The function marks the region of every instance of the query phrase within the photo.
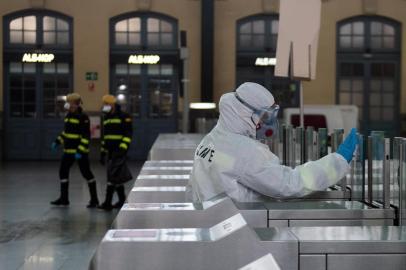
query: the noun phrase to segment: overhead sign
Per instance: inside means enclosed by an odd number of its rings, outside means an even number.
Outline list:
[[[258,66],[275,66],[276,64],[276,58],[259,57],[257,59],[256,57],[255,65]]]
[[[44,63],[48,63],[52,62],[55,58],[55,55],[53,54],[39,53],[26,53],[23,55],[22,62],[33,63],[38,63],[36,62]]]
[[[157,64],[160,60],[160,56],[158,55],[130,55],[128,59],[128,63],[131,64]]]

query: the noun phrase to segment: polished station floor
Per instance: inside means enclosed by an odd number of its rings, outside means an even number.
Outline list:
[[[90,260],[97,246],[111,225],[118,211],[106,212],[85,208],[89,198],[87,184],[81,176],[77,166],[73,167],[70,179],[70,207],[66,208],[51,207],[49,202],[59,197],[58,162],[17,162],[0,164],[0,270],[29,269],[87,269]],[[97,180],[99,200],[104,200],[106,179],[105,174],[105,168],[97,163],[93,163],[92,168]],[[129,164],[135,178],[137,176],[142,164],[137,162]],[[129,182],[126,191],[133,186],[133,182]]]

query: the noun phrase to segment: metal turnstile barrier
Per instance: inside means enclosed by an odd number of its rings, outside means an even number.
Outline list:
[[[163,186],[186,186],[189,180],[190,176],[188,175],[161,175],[157,174],[159,175],[139,175],[136,180],[134,184],[134,187],[145,187],[150,186],[154,187]]]
[[[192,228],[201,227],[208,228],[226,219],[239,213],[233,202],[227,196],[223,195],[201,204],[197,203],[135,203],[125,204],[117,216],[114,223],[113,228],[118,229],[139,229],[143,228],[147,229],[154,228]]]
[[[160,134],[150,150],[148,160],[193,160],[195,152],[199,143],[200,143],[204,136],[204,134],[183,134],[177,133],[175,134]]]
[[[282,270],[298,270],[298,243],[295,237],[286,229],[267,229],[267,231],[254,231],[248,226],[241,215],[237,214],[209,228],[148,229],[126,230],[109,230],[96,251],[90,265],[90,269],[106,270],[129,269],[148,270],[175,269],[179,270],[234,269],[239,269],[265,255],[271,253],[279,265],[283,265]]]

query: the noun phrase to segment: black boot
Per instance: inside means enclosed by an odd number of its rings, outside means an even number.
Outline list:
[[[113,205],[113,208],[122,209],[120,208],[124,205],[126,198],[124,185],[120,185],[116,187],[116,191],[118,195],[119,201]]]
[[[87,206],[87,208],[96,208],[99,206],[99,202],[97,192],[97,187],[96,182],[95,180],[91,180],[88,184],[90,197],[90,200]]]
[[[62,182],[61,180],[60,189],[61,195],[59,196],[61,197],[56,200],[51,202],[50,201],[51,205],[60,206],[69,206],[69,198],[68,200],[69,194],[68,196],[69,182],[67,181]]]
[[[106,196],[105,201],[97,208],[107,211],[111,211],[113,208],[112,204],[112,200],[115,188],[113,185],[109,185],[108,183],[106,190]]]

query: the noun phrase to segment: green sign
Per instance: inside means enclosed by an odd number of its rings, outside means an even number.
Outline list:
[[[86,72],[86,80],[89,81],[97,81],[98,79],[98,73],[96,72]]]

